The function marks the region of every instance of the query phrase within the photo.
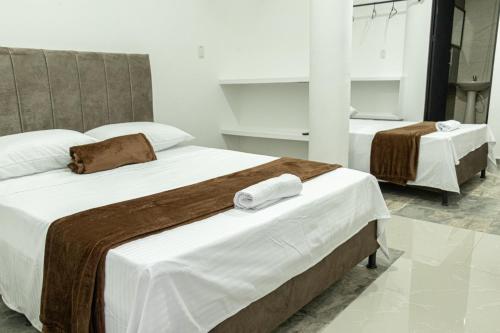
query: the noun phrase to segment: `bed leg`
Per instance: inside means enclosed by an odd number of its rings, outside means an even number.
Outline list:
[[[366,267],[369,269],[376,269],[377,267],[377,261],[376,252],[372,254],[368,257],[368,263]]]
[[[442,205],[444,206],[448,206],[449,204],[449,199],[448,194],[450,194],[446,191],[442,191]]]
[[[486,177],[486,170],[481,170],[481,176],[480,177],[481,179],[485,179]]]

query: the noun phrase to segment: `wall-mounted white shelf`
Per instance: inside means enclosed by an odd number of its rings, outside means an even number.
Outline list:
[[[371,82],[390,81],[401,81],[402,77],[403,76],[377,76],[369,77],[371,76],[361,77],[353,76],[352,79],[353,82]]]
[[[305,76],[302,77],[273,77],[251,78],[228,78],[220,79],[219,82],[222,85],[234,85],[255,84],[268,84],[291,83],[309,83],[309,78]]]
[[[298,77],[272,77],[250,78],[227,78],[219,79],[220,85],[235,85],[258,84],[272,84],[295,83],[309,83],[309,77],[305,76],[300,76]],[[362,77],[355,76],[351,78],[353,82],[369,82],[392,81],[400,81],[402,77],[400,76],[366,76]]]
[[[303,133],[307,133],[310,131],[307,129],[288,129],[268,128],[236,126],[229,126],[221,128],[221,133],[225,135],[237,136],[246,137],[263,138],[285,140],[296,141],[309,142],[309,135],[303,135]]]
[[[400,121],[404,119],[401,116],[393,114],[374,114],[358,112],[351,117],[354,119],[364,119],[379,120],[383,120]]]

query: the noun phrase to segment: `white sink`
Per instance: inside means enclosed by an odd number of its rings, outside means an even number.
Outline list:
[[[466,81],[464,82],[458,82],[457,85],[460,89],[464,90],[467,94],[467,105],[465,114],[463,122],[469,124],[476,123],[476,104],[477,94],[490,88],[491,82]]]
[[[457,85],[463,90],[467,92],[470,91],[480,92],[485,90],[489,88],[490,86],[490,82],[467,81],[466,81],[462,82],[458,82]]]

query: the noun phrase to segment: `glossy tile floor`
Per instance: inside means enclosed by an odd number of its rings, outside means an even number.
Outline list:
[[[405,253],[398,259],[359,296],[341,312],[330,311],[330,317],[324,316],[324,310],[307,313],[316,319],[314,324],[295,316],[294,325],[286,325],[284,332],[321,332],[325,333],[352,332],[423,332],[500,332],[500,172],[488,173],[487,179],[474,178],[462,186],[462,195],[451,194],[449,207],[442,207],[440,194],[421,190],[384,184],[381,186],[393,217],[388,226],[388,238],[390,247]],[[326,301],[319,306],[328,309]],[[326,325],[321,324],[329,318],[330,322]]]
[[[369,286],[380,276],[389,269],[392,264],[404,253],[390,248],[390,260],[381,255],[378,259],[378,268],[370,271],[366,267],[367,259],[358,265],[337,283],[328,289],[321,295],[315,299],[287,321],[280,326],[274,333],[307,332],[317,332],[329,325],[334,319],[362,294],[365,289]]]
[[[451,194],[449,207],[445,207],[441,205],[441,194],[412,188],[402,188],[398,186],[387,184],[382,184],[381,187],[392,214],[462,228],[494,234],[500,235],[500,170],[493,173],[489,172],[486,179],[480,179],[479,175],[473,178],[461,187],[462,194]]]
[[[437,332],[441,333],[452,332],[500,332],[500,236],[478,232],[395,216],[388,225],[389,245],[406,252],[398,260],[327,326],[319,330],[326,333],[349,332]]]
[[[327,326],[318,331],[325,333],[350,332],[404,332],[421,333],[500,332],[500,171],[488,174],[485,180],[476,177],[462,186],[462,195],[451,195],[449,207],[442,207],[440,194],[413,189],[404,189],[391,185],[382,185],[383,192],[393,216],[387,228],[389,245],[393,248],[404,251],[403,255]]]

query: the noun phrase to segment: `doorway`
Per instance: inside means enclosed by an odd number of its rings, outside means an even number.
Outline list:
[[[464,123],[486,123],[488,118],[490,91],[499,15],[500,0],[434,0],[433,5],[426,98],[426,108],[424,114],[424,120],[433,121],[440,121],[454,119]]]

